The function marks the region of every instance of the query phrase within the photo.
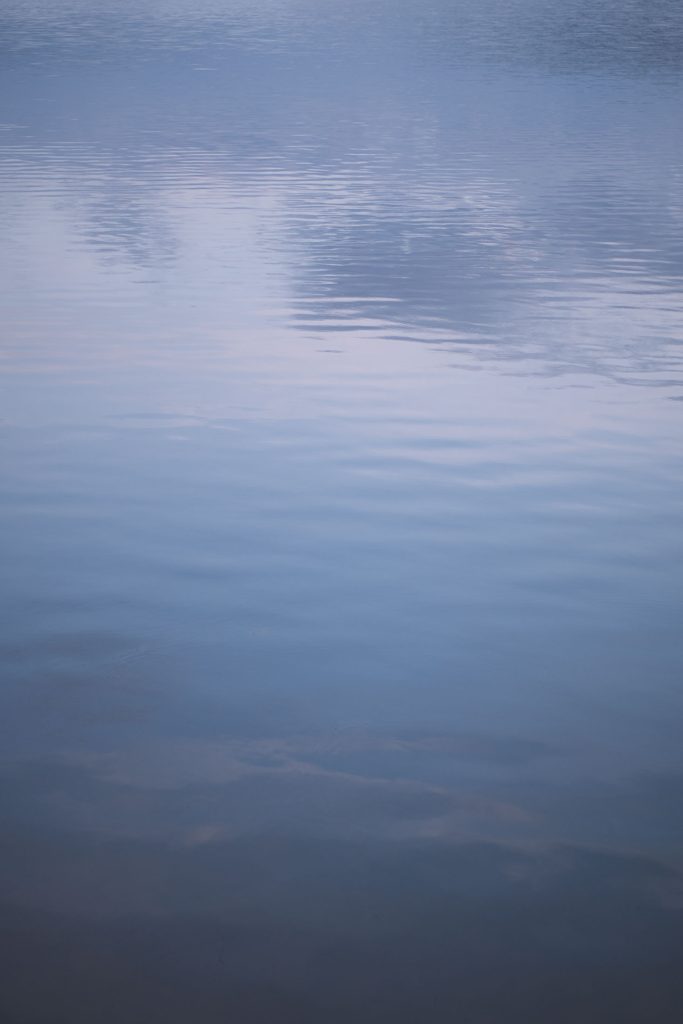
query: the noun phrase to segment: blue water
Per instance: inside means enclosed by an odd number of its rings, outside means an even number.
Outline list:
[[[347,1024],[579,1024],[674,1024],[682,1006],[683,879],[683,8],[677,0],[237,0],[6,1],[0,16],[0,223],[2,538],[0,1011],[6,1024]]]

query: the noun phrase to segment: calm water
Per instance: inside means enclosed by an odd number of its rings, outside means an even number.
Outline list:
[[[0,18],[2,397],[3,684],[0,693],[2,1020],[8,1024],[414,1024],[674,1024],[683,1002],[683,629],[683,7],[678,0],[179,0],[5,0]]]

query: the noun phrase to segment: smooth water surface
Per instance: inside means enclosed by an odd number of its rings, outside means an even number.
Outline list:
[[[671,1024],[681,1018],[683,931],[683,629],[683,8],[678,0],[158,0],[5,0],[0,18],[3,588],[0,708],[2,1019],[7,1024],[399,1024]]]

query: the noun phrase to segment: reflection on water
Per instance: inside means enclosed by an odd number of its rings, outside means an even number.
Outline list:
[[[4,5],[1,127],[3,568],[1,729],[3,1017],[8,1023],[366,1021],[648,1022],[676,1019],[681,918],[681,460],[683,277],[683,9],[673,1],[377,2],[148,3]]]

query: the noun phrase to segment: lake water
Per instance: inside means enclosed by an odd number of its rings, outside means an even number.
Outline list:
[[[2,1019],[7,1024],[447,1024],[674,1024],[683,1004],[683,692],[683,6],[675,0],[172,0],[5,0],[0,18],[2,397],[1,403],[3,591],[0,707]]]

